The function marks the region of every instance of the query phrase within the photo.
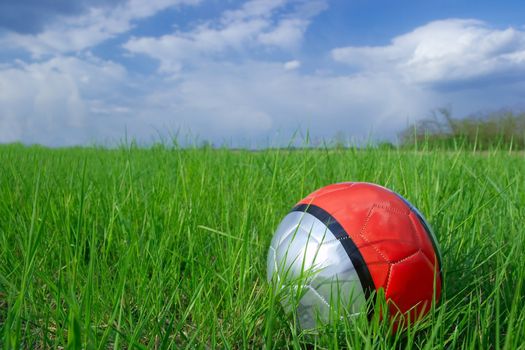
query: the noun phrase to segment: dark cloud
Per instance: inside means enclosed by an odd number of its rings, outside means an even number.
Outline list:
[[[26,34],[35,34],[43,30],[44,26],[58,17],[74,16],[85,12],[92,7],[113,7],[125,0],[0,0],[0,29]]]

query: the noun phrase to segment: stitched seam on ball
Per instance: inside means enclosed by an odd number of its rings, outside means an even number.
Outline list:
[[[420,248],[419,250],[418,250],[414,253],[396,262],[390,264],[389,271],[387,279],[387,283],[385,292],[385,296],[388,292],[388,288],[389,289],[391,273],[393,266],[409,259],[413,257],[419,253],[422,252]]]
[[[338,238],[334,238],[324,241],[320,242],[319,245],[329,244],[334,242],[341,241],[349,239],[351,239],[351,237],[347,236],[343,236],[345,237]]]
[[[389,289],[391,273],[392,269],[392,265],[390,264],[389,263],[389,268],[387,276],[386,286],[385,293],[385,297],[388,293],[388,289]]]
[[[344,236],[344,237],[329,239],[331,240],[324,241],[320,243],[319,244],[319,245],[323,245],[333,243],[338,241],[340,242],[345,240],[349,240],[353,239],[349,236]],[[359,249],[360,247],[356,245],[356,249]]]
[[[318,296],[324,304],[330,308],[330,305],[326,299],[314,288],[309,284],[307,284],[306,287],[308,288]]]
[[[423,251],[420,249],[417,250],[417,251],[402,259],[395,262],[390,263],[393,265],[394,265],[398,264],[407,260],[413,257],[419,253]]]
[[[417,238],[417,240],[419,244],[420,249],[422,248],[423,244],[421,240],[421,238],[419,234],[418,233],[417,228],[416,228],[412,218],[411,218],[409,214],[409,220],[411,224],[413,231]]]
[[[360,236],[382,257],[385,262],[389,263],[389,261],[379,249],[373,244],[369,241],[363,233],[366,229],[370,219],[373,210],[376,206],[374,203],[370,209],[368,214],[365,220],[365,222],[359,233]]]
[[[436,262],[432,262],[431,260],[422,249],[421,251],[422,255],[433,268],[435,268]],[[437,257],[433,258],[437,260]]]
[[[373,207],[377,207],[382,209],[400,214],[409,215],[410,213],[410,211],[406,212],[394,207],[375,203],[373,206]]]

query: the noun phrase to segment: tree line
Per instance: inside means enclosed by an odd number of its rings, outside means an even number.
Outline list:
[[[446,148],[470,148],[478,150],[498,149],[525,150],[525,112],[504,109],[496,111],[473,114],[463,118],[453,118],[450,108],[440,108],[431,112],[430,116],[409,126],[400,133],[401,147],[413,147],[419,144],[424,144],[429,147]]]

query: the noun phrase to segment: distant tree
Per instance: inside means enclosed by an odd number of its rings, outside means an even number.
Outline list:
[[[423,142],[429,146],[452,147],[461,144],[478,149],[487,149],[493,147],[502,147],[514,149],[525,149],[525,112],[517,112],[505,109],[489,112],[473,114],[463,118],[453,118],[450,108],[440,108],[431,112],[430,116],[411,125],[400,133],[401,142],[403,146],[411,146]]]

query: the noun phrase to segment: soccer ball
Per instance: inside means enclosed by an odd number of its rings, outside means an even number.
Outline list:
[[[286,289],[282,304],[287,312],[296,312],[301,329],[309,329],[345,317],[371,311],[372,300],[382,288],[388,307],[388,315],[411,322],[420,318],[429,311],[433,300],[439,301],[442,281],[441,259],[436,238],[422,214],[402,196],[381,186],[368,183],[349,182],[330,185],[313,192],[297,204],[279,225],[271,242],[268,257],[268,280],[278,285],[278,290]]]

